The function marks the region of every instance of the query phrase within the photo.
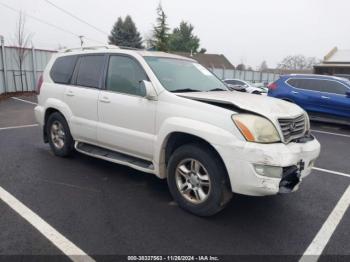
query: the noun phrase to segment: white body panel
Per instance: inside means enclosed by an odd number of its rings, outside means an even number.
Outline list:
[[[155,137],[155,118],[157,101],[148,100],[142,97],[123,94],[105,91],[101,91],[98,101],[98,114],[99,122],[97,131],[98,137],[98,141],[100,145],[115,150],[144,158],[148,160],[152,160]]]
[[[97,106],[100,90],[92,88],[87,88],[76,86],[62,86],[62,88],[65,88],[63,102],[69,107],[72,114],[70,120],[69,119],[71,134],[78,140],[82,140],[88,142],[97,143],[97,130],[98,116],[97,112],[98,108]]]

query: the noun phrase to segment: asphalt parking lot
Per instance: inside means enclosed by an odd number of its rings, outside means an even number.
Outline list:
[[[45,222],[32,224],[13,208],[17,202],[12,201],[12,206],[5,202],[0,192],[0,255],[9,255],[61,255],[56,257],[64,260],[68,258],[59,246],[48,239],[46,230],[39,227],[48,224],[61,236],[72,245],[70,250],[79,250],[86,254],[85,259],[103,260],[101,255],[122,255],[116,261],[126,259],[125,255],[241,255],[255,255],[259,256],[272,255],[280,262],[281,257],[298,262],[318,236],[324,246],[320,260],[350,261],[350,211],[347,204],[342,206],[342,213],[336,207],[347,191],[350,184],[350,128],[333,125],[317,123],[312,124],[313,133],[322,145],[321,155],[316,164],[317,169],[308,177],[304,181],[298,192],[292,194],[258,198],[235,195],[232,201],[226,209],[215,216],[207,218],[197,217],[185,212],[174,204],[168,191],[166,182],[150,175],[121,166],[76,153],[73,157],[64,159],[56,157],[51,153],[48,145],[43,143],[41,131],[35,124],[33,109],[35,105],[35,97],[20,98],[30,102],[11,99],[0,102],[0,189],[10,194]],[[334,230],[326,230],[333,223]],[[330,217],[335,209],[335,219]]]

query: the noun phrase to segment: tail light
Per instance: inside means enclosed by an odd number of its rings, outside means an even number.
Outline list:
[[[277,84],[278,83],[275,82],[271,83],[269,86],[268,84],[268,88],[269,90],[273,90],[277,89]]]
[[[40,92],[43,82],[43,76],[41,75],[38,80],[36,92],[39,96]]]

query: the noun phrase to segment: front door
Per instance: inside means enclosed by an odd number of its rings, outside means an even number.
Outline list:
[[[321,87],[320,99],[321,103],[320,104],[322,111],[326,114],[330,114],[335,115],[339,117],[344,117],[350,119],[350,98],[346,96],[346,92],[350,90],[350,89],[340,82],[331,80],[323,80]]]
[[[139,63],[136,59],[130,56],[118,55],[110,55],[106,77],[105,86],[105,90],[100,91],[98,103],[98,115],[99,121],[97,133],[99,145],[124,153],[132,155],[149,160],[152,160],[155,137],[155,115],[157,102],[146,99],[140,87],[140,81],[149,79]]]

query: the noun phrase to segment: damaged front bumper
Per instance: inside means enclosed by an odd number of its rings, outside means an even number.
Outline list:
[[[236,193],[255,196],[271,195],[281,193],[289,193],[297,190],[303,178],[310,174],[316,159],[319,155],[320,151],[320,143],[314,138],[310,139],[285,144],[281,143],[267,144],[260,144],[241,141],[237,141],[224,145],[217,145],[215,146],[222,158],[227,169],[230,180],[232,191]]]

